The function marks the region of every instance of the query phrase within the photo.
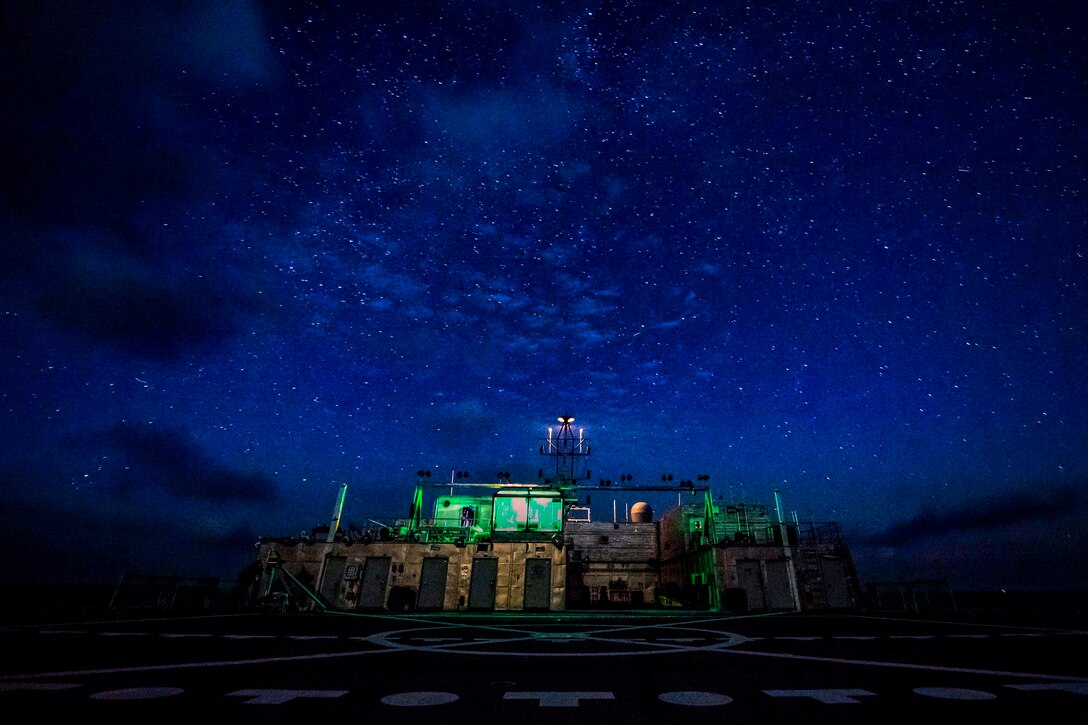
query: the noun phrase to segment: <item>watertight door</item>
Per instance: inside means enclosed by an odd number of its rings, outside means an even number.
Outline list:
[[[329,605],[335,605],[338,593],[346,568],[346,557],[338,556],[327,556],[318,593]]]
[[[843,560],[834,558],[824,557],[821,561],[821,571],[827,594],[827,603],[829,608],[848,608],[852,606],[846,566]]]
[[[738,586],[746,591],[748,608],[752,610],[761,610],[766,608],[766,603],[764,595],[762,576],[760,561],[756,560],[737,560],[737,580]]]
[[[525,577],[524,610],[550,610],[551,576],[551,561],[547,559],[526,559]]]
[[[357,608],[364,609],[382,609],[385,605],[386,589],[390,568],[391,557],[369,557],[365,563]]]
[[[794,603],[790,579],[790,572],[789,563],[785,560],[765,560],[766,574],[765,588],[767,609],[794,609]]]
[[[493,609],[495,604],[498,563],[497,558],[474,558],[470,586],[468,606],[471,609]]]
[[[419,591],[417,602],[417,608],[423,610],[439,610],[443,609],[449,562],[448,558],[432,557],[427,557],[423,559]]]

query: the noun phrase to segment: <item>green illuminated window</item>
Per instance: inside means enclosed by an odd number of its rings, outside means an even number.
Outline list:
[[[499,495],[494,499],[494,530],[500,532],[525,531],[558,532],[562,530],[562,499],[555,496],[507,496]]]
[[[553,497],[534,497],[529,499],[528,506],[528,526],[529,530],[552,531],[560,531],[562,527],[562,501]]]
[[[494,507],[494,531],[511,531],[524,530],[527,524],[528,512],[527,499],[523,498],[503,497],[496,497]]]

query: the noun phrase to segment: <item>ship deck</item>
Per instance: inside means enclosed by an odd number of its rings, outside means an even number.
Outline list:
[[[1088,701],[1088,662],[1078,655],[1088,644],[1088,630],[1070,627],[990,623],[960,619],[911,619],[847,614],[738,616],[653,611],[500,615],[442,614],[382,614],[234,615],[13,625],[1,629],[0,692],[10,707],[21,705],[48,721],[67,714],[152,717],[159,723],[209,718],[235,722],[299,722],[301,718],[375,718],[427,723],[512,718],[525,722],[591,722],[606,717],[631,722],[671,722],[695,715],[754,722],[775,718],[838,722],[947,722],[970,717],[1002,722],[1046,712],[1050,723],[1078,722]]]

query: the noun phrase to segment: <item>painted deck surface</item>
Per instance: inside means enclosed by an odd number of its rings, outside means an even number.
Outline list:
[[[232,722],[287,722],[318,713],[324,718],[391,718],[411,722],[461,722],[478,714],[536,722],[590,722],[605,717],[634,722],[671,722],[688,716],[740,722],[782,717],[845,723],[981,720],[1009,722],[1046,712],[1048,723],[1079,722],[1088,701],[1088,663],[1079,654],[1088,644],[1088,630],[881,618],[853,614],[730,616],[649,612],[642,614],[399,615],[373,614],[251,615],[6,627],[1,631],[0,696],[11,708],[24,707],[48,720],[69,714],[153,717],[160,723],[211,717]]]

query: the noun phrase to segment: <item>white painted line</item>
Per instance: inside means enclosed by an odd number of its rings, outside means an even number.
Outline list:
[[[613,692],[590,692],[576,691],[570,692],[508,692],[504,694],[504,700],[538,700],[540,707],[579,707],[581,700],[615,700]]]
[[[795,641],[817,641],[825,638],[821,636],[779,636],[770,638],[774,640]]]
[[[488,639],[474,639],[432,644],[423,643],[420,635],[429,631],[446,629],[441,627],[431,627],[381,632],[363,639],[369,643],[398,650],[423,651],[438,653],[460,653],[470,655],[484,655],[534,657],[627,657],[671,653],[713,651],[742,644],[748,639],[730,632],[676,626],[676,630],[686,630],[703,634],[695,641],[706,642],[706,646],[695,646],[663,641],[613,637],[614,630],[603,630],[601,637],[597,631],[579,632],[573,637],[560,634],[541,636],[539,632],[526,632],[525,636]],[[588,651],[533,651],[528,647],[517,647],[525,642],[591,642],[599,646],[608,645],[614,648]],[[484,649],[498,645],[505,649]]]
[[[149,665],[54,672],[31,673],[11,675],[0,675],[0,681],[6,681],[53,677],[73,677],[106,674],[121,674],[141,672],[162,671],[270,664],[275,663],[307,661],[391,653],[399,651],[394,649],[377,649],[373,650],[260,658],[222,661]]]
[[[1000,633],[995,636],[1002,637],[1019,637],[1034,638],[1043,637],[1045,633]]]
[[[940,699],[961,700],[991,700],[996,699],[996,695],[985,691],[970,689],[938,687],[920,687],[913,690],[916,694]]]
[[[90,699],[113,701],[138,700],[157,699],[179,695],[185,691],[181,688],[171,687],[143,687],[139,688],[126,688],[94,693],[90,695]]]
[[[408,692],[389,695],[382,697],[380,701],[384,704],[393,706],[404,707],[434,706],[448,704],[456,701],[460,698],[454,693],[435,691],[422,691],[418,692]]]
[[[214,636],[208,633],[163,633],[158,635],[159,637],[171,639],[198,638],[209,638]]]
[[[281,689],[246,689],[227,693],[227,696],[247,697],[243,704],[277,705],[301,698],[320,698],[329,699],[341,697],[350,691],[344,690],[303,690]]]
[[[879,637],[875,636],[833,636],[829,639],[838,640],[851,640],[866,641],[880,639]]]
[[[720,706],[734,702],[731,697],[719,693],[692,691],[679,691],[659,694],[658,699],[664,702],[676,705],[700,707]]]
[[[929,665],[881,661],[859,660],[758,651],[729,648],[719,648],[719,652],[738,655],[777,658],[806,661],[825,662],[829,663],[905,669],[915,669],[931,671],[990,675],[1006,677],[1019,677],[1037,679],[1056,679],[1088,682],[1088,677],[1070,676],[1058,674],[1027,673],[968,668]]]
[[[862,702],[855,697],[868,696],[875,696],[875,693],[860,689],[791,689],[789,690],[763,690],[767,695],[778,698],[789,697],[797,697],[810,698],[826,704],[857,704]]]
[[[431,643],[448,642],[461,642],[466,641],[467,638],[461,637],[419,637],[418,641]]]
[[[1088,695],[1088,682],[1060,682],[1057,683],[1006,684],[1005,687],[1012,689],[1023,691],[1060,691],[1083,695]]]
[[[149,633],[141,632],[120,632],[105,631],[97,633],[98,636],[107,637],[130,637],[134,636],[138,637],[143,636],[149,636]]]
[[[937,635],[889,635],[887,639],[900,639],[923,640],[928,640],[935,639]]]
[[[1027,626],[975,623],[956,621],[930,620],[925,624],[944,624],[956,626],[965,626],[977,628],[988,628],[995,629],[1040,631],[1056,633],[1070,632],[1073,630],[1047,628],[1035,626]],[[915,625],[919,624],[919,620],[899,617],[883,617],[853,614],[837,615],[847,618],[873,620],[887,622],[892,621],[908,623]],[[1076,631],[1075,633],[1088,634],[1088,632]]]
[[[5,692],[28,691],[54,691],[71,689],[81,687],[81,684],[71,683],[31,683],[9,682],[0,682],[0,693]]]
[[[238,640],[261,639],[277,639],[277,635],[221,635],[222,639]]]
[[[318,640],[333,640],[340,639],[340,637],[336,635],[289,635],[288,639],[301,641]]]

